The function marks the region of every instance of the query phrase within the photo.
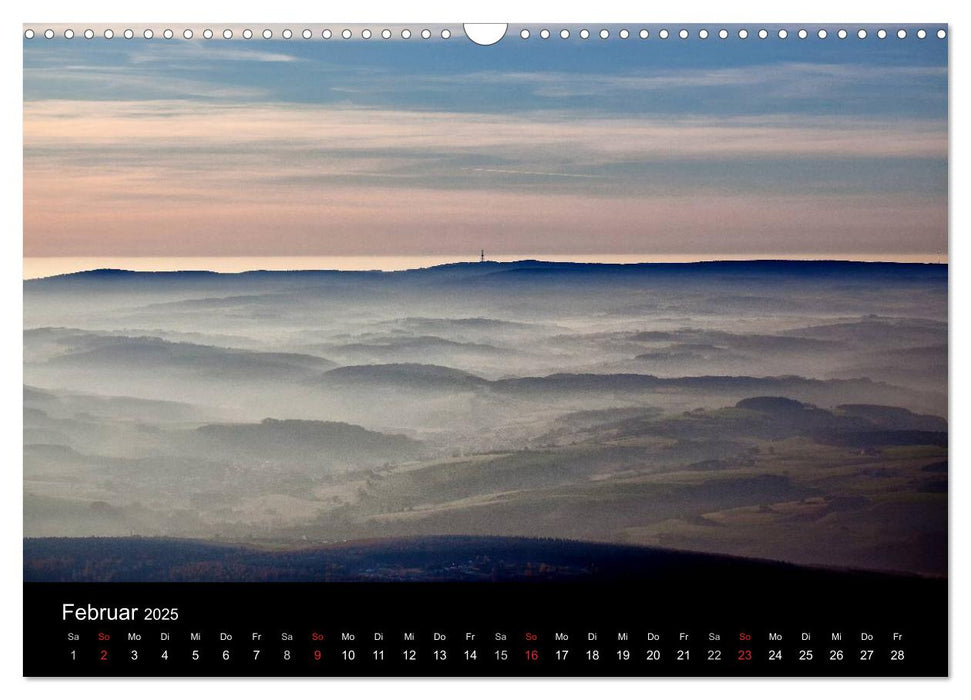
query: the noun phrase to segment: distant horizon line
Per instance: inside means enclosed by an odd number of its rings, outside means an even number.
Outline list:
[[[531,261],[546,263],[624,265],[712,263],[721,262],[844,262],[902,264],[948,264],[948,256],[927,254],[898,255],[891,259],[883,259],[872,256],[852,255],[833,257],[814,255],[784,255],[757,257],[736,254],[720,256],[583,254],[569,256],[524,254],[488,256],[483,260],[478,256],[468,258],[449,255],[370,256],[125,256],[100,258],[92,257],[23,257],[23,277],[24,281],[102,270],[112,270],[128,272],[205,272],[221,274],[235,274],[249,272],[296,272],[329,271],[349,272],[372,271],[392,272],[423,269],[446,265],[490,263],[513,263]]]

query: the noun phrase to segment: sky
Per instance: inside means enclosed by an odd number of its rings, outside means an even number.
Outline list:
[[[482,247],[497,255],[542,254],[563,258],[625,255],[650,259],[734,257],[811,257],[895,260],[947,256],[947,42],[935,38],[759,39],[616,39],[611,40],[507,37],[491,48],[464,40],[255,40],[35,39],[24,41],[24,256],[64,258],[475,255]]]

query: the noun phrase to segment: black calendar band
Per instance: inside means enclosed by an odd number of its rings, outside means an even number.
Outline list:
[[[947,676],[947,582],[913,577],[896,577],[875,587],[864,580],[827,585],[814,581],[761,585],[749,581],[565,583],[189,583],[25,584],[25,676],[659,676]]]

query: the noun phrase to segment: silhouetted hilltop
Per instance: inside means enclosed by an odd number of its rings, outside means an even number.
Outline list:
[[[396,363],[392,364],[360,365],[338,367],[323,374],[319,381],[326,383],[351,384],[357,383],[407,386],[413,388],[431,388],[446,389],[478,386],[488,384],[486,380],[466,372],[443,366],[413,363]]]
[[[947,432],[947,420],[938,416],[914,413],[904,408],[869,404],[844,404],[836,407],[837,411],[848,416],[860,416],[873,424],[887,429]]]
[[[460,262],[400,271],[384,271],[302,270],[280,271],[256,270],[237,273],[222,273],[200,270],[168,271],[134,271],[114,269],[97,269],[25,281],[25,287],[38,289],[54,285],[94,282],[113,285],[135,282],[170,285],[204,282],[217,278],[245,281],[259,281],[289,277],[304,282],[338,279],[360,280],[422,278],[456,279],[498,276],[502,278],[514,277],[599,276],[680,276],[684,275],[833,277],[838,278],[845,276],[891,277],[898,281],[910,277],[922,279],[947,277],[947,264],[881,262],[776,260],[715,261],[676,263],[587,263],[529,260],[511,262]]]
[[[752,397],[740,401],[735,404],[737,408],[747,409],[761,412],[772,413],[786,412],[801,413],[807,409],[806,405],[800,402],[784,397]]]
[[[684,440],[740,439],[744,437],[777,440],[793,437],[807,437],[819,443],[864,449],[898,445],[947,445],[947,421],[935,416],[927,416],[889,406],[867,406],[859,412],[846,411],[841,407],[831,411],[781,396],[759,396],[739,400],[733,408],[689,412],[677,417],[658,416],[652,413],[613,421],[605,420],[588,427],[588,435],[608,435],[614,438],[651,435]],[[894,416],[893,429],[886,423],[885,414]]]
[[[269,460],[302,458],[310,460],[325,456],[330,459],[342,459],[361,458],[386,459],[418,456],[421,443],[405,436],[384,434],[347,423],[306,420],[282,420],[267,418],[259,423],[247,424],[212,424],[199,427],[196,431],[198,437],[206,441],[208,449],[228,450],[247,458],[259,457]]]
[[[183,342],[174,342],[151,336],[134,337],[77,332],[65,332],[62,338],[56,338],[52,341],[63,345],[68,351],[49,360],[51,366],[66,366],[83,369],[103,369],[113,371],[125,368],[135,371],[164,368],[210,377],[217,375],[235,376],[252,379],[262,376],[270,377],[307,375],[334,367],[335,363],[323,358],[306,354],[244,350]],[[50,334],[57,329],[40,328],[24,332],[25,343]]]
[[[892,577],[887,574],[806,567],[772,561],[656,548],[565,540],[509,537],[435,536],[357,541],[313,548],[264,550],[236,545],[158,538],[30,538],[24,540],[24,581],[497,581],[645,581],[751,580],[763,585],[786,581],[836,583],[842,580],[870,580],[877,582]]]

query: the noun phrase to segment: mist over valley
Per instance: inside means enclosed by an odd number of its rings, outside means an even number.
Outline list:
[[[947,267],[942,265],[797,262],[595,265],[527,261],[451,265],[401,272],[256,272],[239,274],[96,271],[24,282],[24,537],[166,537],[289,549],[332,545],[346,541],[447,536],[537,537],[652,546],[820,565],[944,575],[947,567]]]

